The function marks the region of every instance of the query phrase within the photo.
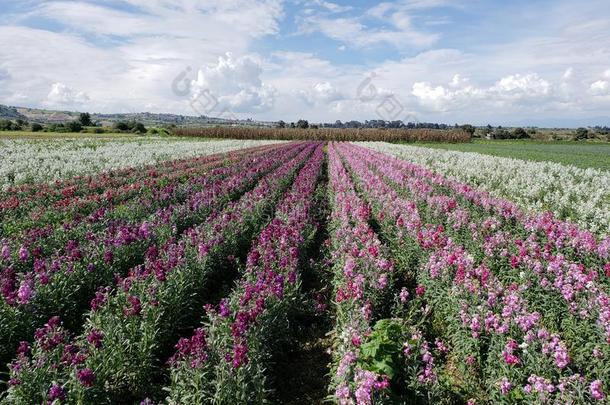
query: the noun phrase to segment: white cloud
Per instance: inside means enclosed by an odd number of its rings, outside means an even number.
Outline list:
[[[220,57],[215,65],[204,67],[198,71],[197,79],[192,82],[193,101],[203,97],[212,97],[217,99],[218,106],[209,105],[205,115],[211,115],[227,109],[237,113],[244,112],[256,112],[267,111],[273,106],[275,95],[275,88],[262,82],[261,77],[262,69],[260,63],[248,56],[236,58],[229,53],[224,57]]]
[[[321,82],[316,84],[310,89],[306,90],[302,90],[297,93],[306,103],[310,105],[323,104],[328,104],[343,99],[344,97],[331,83],[327,82]]]
[[[51,90],[47,96],[46,104],[50,106],[61,107],[74,107],[81,106],[90,100],[88,95],[84,92],[75,90],[75,89],[68,86],[63,83],[53,83]]]
[[[549,95],[551,89],[551,85],[548,81],[541,78],[535,73],[530,73],[525,75],[515,74],[502,78],[490,88],[490,92],[499,96],[512,99],[531,98],[543,97]]]
[[[599,80],[595,82],[594,82],[590,85],[590,89],[593,94],[596,95],[603,95],[607,94],[610,89],[610,82],[609,82],[605,80]]]
[[[487,106],[500,105],[513,105],[518,102],[523,103],[527,100],[539,100],[550,95],[552,88],[551,83],[534,73],[530,73],[525,75],[517,74],[507,76],[500,79],[491,86],[486,88],[482,87],[476,87],[470,84],[470,80],[462,77],[458,74],[454,75],[452,79],[447,86],[439,85],[434,86],[427,82],[417,82],[413,84],[411,94],[417,98],[420,104],[435,111],[444,112],[472,107],[473,103],[485,102]]]

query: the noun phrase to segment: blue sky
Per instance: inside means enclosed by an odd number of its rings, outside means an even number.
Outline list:
[[[564,125],[585,123],[610,125],[610,13],[605,0],[567,1],[402,0],[389,2],[302,0],[245,0],[201,1],[194,0],[0,1],[0,104],[102,112],[152,111],[289,121],[304,118],[314,121],[381,119],[504,124]]]

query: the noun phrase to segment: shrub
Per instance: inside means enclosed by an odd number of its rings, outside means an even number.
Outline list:
[[[80,122],[78,121],[72,121],[65,124],[68,131],[69,132],[80,132],[82,129],[83,128]]]
[[[512,134],[514,139],[525,139],[530,137],[529,135],[523,128],[519,127],[514,129]]]
[[[44,129],[42,125],[38,123],[33,123],[31,126],[31,131],[34,132],[38,132],[43,130]]]

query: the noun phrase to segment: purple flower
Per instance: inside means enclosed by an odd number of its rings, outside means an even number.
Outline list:
[[[89,368],[83,368],[85,369],[78,370],[77,373],[77,377],[79,381],[82,385],[86,387],[92,387],[95,381],[95,375],[93,371]]]
[[[135,316],[140,314],[141,312],[141,302],[139,298],[135,296],[131,295],[130,294],[127,298],[127,299],[130,305],[129,307],[124,309],[123,312],[125,316]]]
[[[63,388],[59,385],[55,383],[50,387],[48,394],[48,398],[51,402],[52,401],[58,400],[63,401],[65,400],[65,392]]]
[[[500,390],[502,394],[503,395],[507,395],[510,391],[512,388],[512,383],[507,379],[509,378],[504,377],[500,382]]]
[[[29,253],[28,249],[24,246],[22,245],[19,250],[19,259],[23,262],[27,261],[29,257]]]
[[[150,226],[148,222],[143,222],[140,227],[139,230],[140,234],[143,238],[147,238],[151,235]]]
[[[5,243],[2,247],[1,252],[0,254],[3,259],[9,259],[10,255],[10,247],[6,244]]]
[[[33,295],[33,290],[31,285],[31,281],[26,281],[21,284],[21,285],[18,290],[17,294],[18,302],[23,305],[24,305],[28,304],[31,299]]]
[[[222,299],[219,305],[219,315],[224,318],[228,317],[230,313],[229,302],[228,304],[228,299],[224,298],[226,299]]]
[[[594,380],[590,385],[590,389],[592,397],[597,400],[603,400],[605,397],[603,390],[603,384],[601,380]]]
[[[88,335],[86,340],[96,348],[100,348],[102,345],[102,341],[104,337],[104,335],[102,331],[96,329],[92,329]]]

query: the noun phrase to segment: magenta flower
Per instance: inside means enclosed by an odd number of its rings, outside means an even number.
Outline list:
[[[87,336],[87,341],[91,344],[96,348],[100,348],[102,345],[102,341],[104,337],[104,335],[102,331],[93,328]]]
[[[78,370],[77,373],[77,377],[79,381],[83,386],[87,387],[91,387],[94,383],[96,378],[94,372],[89,368],[83,368],[85,369]]]
[[[65,392],[63,388],[59,385],[54,383],[50,388],[48,393],[48,397],[49,401],[53,401],[57,400],[64,401],[66,397],[65,396]]]
[[[125,316],[136,316],[140,314],[141,312],[141,302],[139,298],[135,296],[131,295],[130,294],[127,298],[127,299],[130,305],[129,307],[123,309],[123,312]]]
[[[23,262],[27,261],[29,257],[29,253],[28,249],[24,246],[22,245],[19,250],[19,259]]]

